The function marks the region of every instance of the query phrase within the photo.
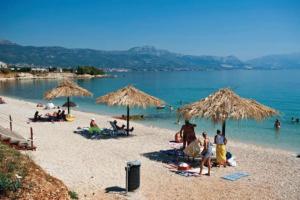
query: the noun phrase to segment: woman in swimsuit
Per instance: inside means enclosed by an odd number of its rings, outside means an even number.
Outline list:
[[[187,146],[193,141],[196,139],[194,127],[196,127],[196,125],[195,124],[191,124],[188,120],[185,120],[185,124],[182,126],[180,131],[180,135],[183,139],[183,149]]]
[[[207,136],[207,133],[205,132],[203,132],[202,135],[204,139],[204,148],[202,152],[201,153],[201,157],[202,157],[200,165],[200,173],[198,174],[202,175],[202,170],[205,163],[206,163],[208,167],[208,171],[207,175],[210,176],[211,164],[212,149],[212,145],[209,140]]]

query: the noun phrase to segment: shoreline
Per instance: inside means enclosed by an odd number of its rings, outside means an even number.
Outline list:
[[[30,80],[54,80],[69,79],[67,78],[74,79],[83,79],[102,78],[115,78],[115,76],[110,74],[98,75],[93,75],[85,74],[79,75],[72,73],[65,73],[67,72],[59,73],[52,72],[45,74],[39,75],[35,75],[31,73],[25,73],[21,72],[23,73],[16,73],[8,75],[8,77],[3,77],[3,74],[0,74],[0,82],[11,81]]]
[[[246,142],[242,140],[229,138],[231,141],[235,143],[240,143],[244,145],[248,145],[257,147],[258,148],[268,149],[273,150],[286,151],[284,152],[290,153],[294,155],[298,155],[300,152],[300,151],[294,149],[282,147],[274,146],[271,145],[273,144],[265,144],[261,143],[259,144],[249,141],[251,142]],[[115,119],[115,114],[111,114],[107,113],[104,114],[97,112],[90,111],[89,109],[81,109],[80,107],[78,108],[77,108],[73,111],[87,113],[94,115],[101,115],[101,116],[113,119]],[[154,127],[171,132],[175,134],[176,131],[179,131],[179,129],[173,130],[175,129],[168,128],[152,125],[144,124],[138,120],[136,121],[130,121],[130,123],[137,123],[148,128],[154,128]],[[4,96],[5,98],[9,98],[14,99],[20,101],[27,102],[31,103],[35,105],[38,103],[42,103],[47,102],[44,100],[40,100],[42,101],[37,100],[35,101],[31,99],[22,99],[18,97],[10,96]],[[196,132],[196,136],[200,136],[201,138],[201,134],[200,132]],[[124,121],[121,119],[117,119],[122,121]]]
[[[165,168],[161,162],[151,159],[145,155],[154,155],[157,151],[169,148],[168,141],[173,139],[174,131],[167,129],[144,125],[137,122],[130,122],[135,128],[133,137],[102,140],[88,140],[79,135],[72,132],[77,126],[87,126],[91,117],[95,118],[99,126],[109,128],[108,120],[112,120],[111,116],[79,111],[71,111],[76,117],[75,122],[43,123],[34,123],[26,124],[27,118],[32,116],[36,108],[36,104],[28,101],[4,96],[7,104],[0,105],[1,113],[11,114],[16,122],[21,123],[26,127],[16,125],[15,130],[28,137],[28,127],[33,126],[35,134],[34,142],[37,147],[37,152],[24,152],[47,172],[63,181],[71,189],[77,191],[81,199],[96,199],[105,195],[105,189],[115,186],[125,188],[125,176],[124,169],[126,161],[139,159],[142,163],[141,189],[127,196],[116,194],[108,195],[112,198],[139,199],[186,199],[185,193],[191,193],[191,199],[195,199],[202,195],[207,199],[214,199],[218,198],[233,199],[249,197],[249,199],[297,199],[300,194],[300,159],[295,157],[294,152],[285,150],[268,148],[229,139],[228,150],[237,157],[238,167],[212,168],[212,177],[190,178],[182,177],[171,172]],[[233,182],[221,180],[221,176],[237,171],[247,171],[251,176]],[[2,121],[0,124],[7,126],[7,123]],[[203,190],[198,188],[203,188],[207,193],[203,194]],[[22,109],[22,115],[18,112]],[[182,185],[184,180],[186,184]]]

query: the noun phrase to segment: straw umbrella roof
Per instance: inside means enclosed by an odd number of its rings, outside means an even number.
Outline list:
[[[148,106],[159,106],[165,103],[161,100],[146,93],[139,90],[131,85],[129,85],[125,87],[118,90],[114,92],[109,93],[106,95],[97,98],[96,103],[102,103],[107,104],[110,106],[116,105],[120,106],[139,107],[145,108]]]
[[[51,90],[47,91],[44,96],[45,99],[50,100],[54,98],[62,97],[79,96],[92,96],[92,93],[91,93],[87,90],[79,86],[75,83],[73,81],[67,80],[63,80],[59,85]]]
[[[250,99],[246,99],[239,96],[229,89],[225,88],[226,89],[221,89],[213,94],[194,103],[189,104],[179,109],[179,113],[181,113],[185,119],[189,119],[193,117],[199,117],[203,118],[210,119],[215,122],[221,122],[227,119],[241,120],[242,119],[254,119],[258,121],[271,116],[277,115],[278,113],[277,111],[269,107],[263,105],[254,100]]]

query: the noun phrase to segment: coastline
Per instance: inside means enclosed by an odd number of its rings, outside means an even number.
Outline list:
[[[29,73],[17,73],[8,75],[3,77],[3,73],[0,77],[0,82],[2,81],[6,81],[25,80],[38,80],[57,79],[57,80],[64,79],[69,79],[67,78],[74,79],[83,79],[102,78],[114,78],[115,76],[107,74],[101,75],[91,75],[87,74],[79,75],[72,73],[57,73],[51,72],[49,73],[40,75],[36,75]]]
[[[105,188],[116,186],[124,188],[125,184],[125,176],[124,169],[126,161],[138,159],[142,162],[141,188],[129,196],[117,195],[108,195],[114,198],[145,199],[186,199],[186,193],[190,194],[191,199],[196,199],[201,196],[206,199],[235,199],[239,198],[248,199],[297,199],[300,195],[300,159],[295,157],[295,153],[290,151],[270,148],[238,142],[230,138],[228,148],[237,158],[238,167],[212,168],[212,177],[188,178],[177,175],[164,168],[162,163],[148,158],[145,154],[153,153],[163,149],[169,149],[168,141],[173,139],[174,131],[145,125],[135,122],[130,122],[135,128],[133,137],[102,140],[88,140],[72,132],[79,126],[87,126],[91,117],[95,118],[99,126],[109,128],[109,121],[113,117],[80,111],[71,111],[76,117],[75,122],[49,123],[26,123],[27,119],[32,116],[36,108],[36,104],[30,102],[9,97],[4,97],[8,104],[0,105],[1,113],[11,114],[16,121],[16,131],[22,133],[24,137],[28,137],[28,129],[31,125],[35,131],[34,140],[35,144],[38,148],[36,152],[24,152],[50,174],[60,179],[70,188],[78,192],[82,199],[96,199],[104,194]],[[224,175],[238,171],[247,171],[250,176],[235,182],[230,182],[220,179]],[[1,125],[7,126],[7,122],[1,121]],[[40,110],[43,114],[48,111]],[[22,109],[22,115],[20,115],[20,109]],[[208,192],[203,194],[203,190]]]

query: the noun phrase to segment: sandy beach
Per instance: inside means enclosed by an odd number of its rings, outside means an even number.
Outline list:
[[[72,132],[78,127],[88,126],[91,118],[95,118],[98,125],[104,128],[110,128],[108,121],[113,119],[108,116],[76,111],[71,112],[77,119],[73,122],[55,122],[27,123],[37,109],[35,104],[21,100],[5,97],[6,104],[0,105],[1,120],[0,125],[8,127],[9,123],[3,119],[3,113],[11,115],[14,121],[14,130],[27,138],[29,137],[29,127],[33,127],[34,135],[34,143],[37,147],[36,151],[23,152],[28,155],[47,172],[64,182],[71,190],[76,191],[81,199],[300,199],[300,159],[296,157],[295,152],[291,152],[282,150],[247,144],[235,141],[228,132],[228,144],[227,149],[236,156],[237,167],[213,168],[211,177],[204,176],[200,177],[183,177],[169,171],[162,162],[152,159],[161,150],[170,149],[168,141],[173,139],[174,132],[170,130],[147,126],[137,123],[131,123],[135,128],[132,137],[128,137],[94,140],[87,139]],[[141,188],[135,192],[126,195],[121,192],[106,193],[106,190],[113,187],[118,188],[125,188],[125,163],[131,160],[141,160]],[[221,177],[227,174],[240,171],[246,172],[251,175],[233,182],[224,180]],[[49,112],[39,107],[40,114]]]

